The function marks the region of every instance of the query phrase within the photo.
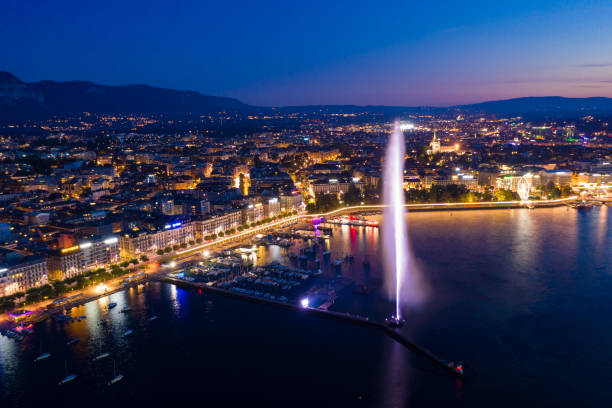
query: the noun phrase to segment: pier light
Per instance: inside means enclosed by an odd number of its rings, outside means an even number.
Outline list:
[[[95,287],[95,292],[99,294],[105,293],[108,289],[108,288],[105,284],[101,283]]]
[[[300,304],[302,308],[308,308],[309,306],[309,300],[307,297],[300,300]]]

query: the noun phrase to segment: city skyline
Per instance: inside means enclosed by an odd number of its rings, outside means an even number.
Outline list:
[[[601,40],[610,36],[612,30],[606,23],[612,14],[612,9],[603,2],[582,2],[560,5],[550,2],[531,3],[525,2],[492,6],[477,2],[448,2],[443,5],[398,4],[394,7],[376,8],[361,4],[313,4],[306,10],[295,4],[276,5],[270,2],[254,6],[241,2],[224,5],[188,4],[165,6],[162,2],[144,3],[75,4],[58,7],[35,2],[27,5],[12,1],[6,7],[4,23],[0,29],[5,55],[0,69],[10,71],[26,82],[42,80],[87,80],[108,85],[145,84],[173,89],[194,90],[208,95],[229,96],[255,106],[335,104],[415,106],[444,106],[526,96],[563,96],[567,97],[612,96],[612,64],[609,43]]]

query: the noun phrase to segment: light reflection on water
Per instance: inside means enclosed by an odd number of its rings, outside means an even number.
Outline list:
[[[496,405],[561,403],[567,400],[595,400],[594,406],[609,406],[612,400],[605,390],[612,377],[600,364],[612,361],[609,339],[612,335],[612,321],[601,316],[612,309],[612,234],[609,207],[599,207],[584,213],[563,207],[552,209],[410,213],[410,232],[414,253],[423,266],[431,291],[427,304],[406,316],[409,323],[402,329],[409,337],[445,358],[462,360],[470,377],[461,385],[432,369],[431,365],[382,336],[333,323],[304,319],[291,313],[160,284],[126,290],[73,309],[72,316],[87,315],[87,319],[69,324],[47,321],[35,327],[36,333],[20,344],[0,336],[0,398],[8,394],[17,403],[24,400],[30,383],[37,383],[52,396],[74,400],[74,395],[57,394],[57,381],[63,377],[65,360],[90,400],[108,395],[107,381],[112,377],[113,358],[126,379],[118,391],[120,398],[143,398],[139,380],[152,382],[150,388],[163,387],[166,381],[187,381],[194,376],[215,384],[209,394],[228,392],[223,384],[252,384],[252,401],[260,401],[274,383],[290,388],[301,381],[283,382],[285,377],[299,377],[305,370],[304,389],[276,390],[280,399],[290,403],[307,391],[314,396],[329,392],[328,384],[347,390],[347,407],[360,395],[373,406],[418,406],[430,399],[445,403],[464,401],[471,406],[489,406],[503,396],[505,401]],[[341,275],[357,283],[381,287],[380,232],[377,228],[344,226],[335,228],[333,238],[322,247],[332,250],[331,261],[321,263],[326,279],[337,279],[330,262],[353,253],[354,261],[343,263]],[[382,318],[394,307],[376,290],[370,295],[355,294],[349,285],[332,309]],[[279,259],[288,264],[286,248],[258,248],[257,262]],[[40,352],[41,337],[44,351],[52,351],[51,360],[37,366],[32,362]],[[109,351],[113,357],[96,363],[91,360],[102,351]],[[305,359],[293,366],[282,363],[292,357]],[[106,315],[111,320],[107,328],[97,323]],[[76,336],[80,342],[68,348],[65,342]],[[146,319],[153,314],[161,316],[155,323]],[[130,313],[119,313],[127,304],[133,309]],[[135,330],[131,336],[123,337],[127,329]],[[109,301],[118,305],[107,312]],[[169,378],[156,372],[172,373]]]

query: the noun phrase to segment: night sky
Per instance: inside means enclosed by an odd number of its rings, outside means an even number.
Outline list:
[[[424,105],[445,105],[522,96],[612,96],[612,3],[608,1],[425,1],[268,1],[92,0],[2,0],[0,8],[0,70],[10,71],[24,81],[81,79],[112,85],[140,83],[169,88],[196,90],[206,94],[235,97],[254,105],[349,104]]]

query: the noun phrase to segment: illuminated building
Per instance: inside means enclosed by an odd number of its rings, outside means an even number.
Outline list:
[[[340,177],[320,177],[313,180],[309,180],[309,184],[314,194],[339,194],[346,193],[351,185],[353,185],[363,191],[365,184],[358,179],[351,179]]]
[[[297,190],[289,190],[291,191],[286,191],[280,194],[279,199],[280,197],[280,207],[283,212],[296,210],[300,210],[302,208],[303,204],[301,192]]]
[[[436,130],[434,133],[432,140],[429,145],[431,147],[427,150],[427,154],[430,155],[441,153],[450,153],[458,151],[459,147],[458,145],[446,146],[442,146],[439,140],[436,135]]]
[[[31,288],[41,286],[48,283],[47,268],[47,260],[42,256],[24,255],[20,253],[4,249],[0,249],[0,296],[7,296],[19,292],[24,292]]]
[[[242,212],[239,210],[231,210],[226,212],[214,215],[194,221],[195,234],[197,238],[202,238],[202,239],[208,235],[215,234],[226,231],[233,228],[236,228],[242,224]]]
[[[93,239],[84,241],[72,246],[54,251],[49,257],[49,278],[53,280],[61,280],[79,275],[83,273],[97,268],[106,267],[119,261],[119,239],[115,236],[109,236],[109,237]]]
[[[159,249],[163,249],[177,244],[179,245],[195,239],[195,230],[194,223],[190,222],[174,221],[160,226],[156,229],[141,229],[129,232],[119,237],[120,256],[125,258],[138,256],[139,255],[154,252]]]

